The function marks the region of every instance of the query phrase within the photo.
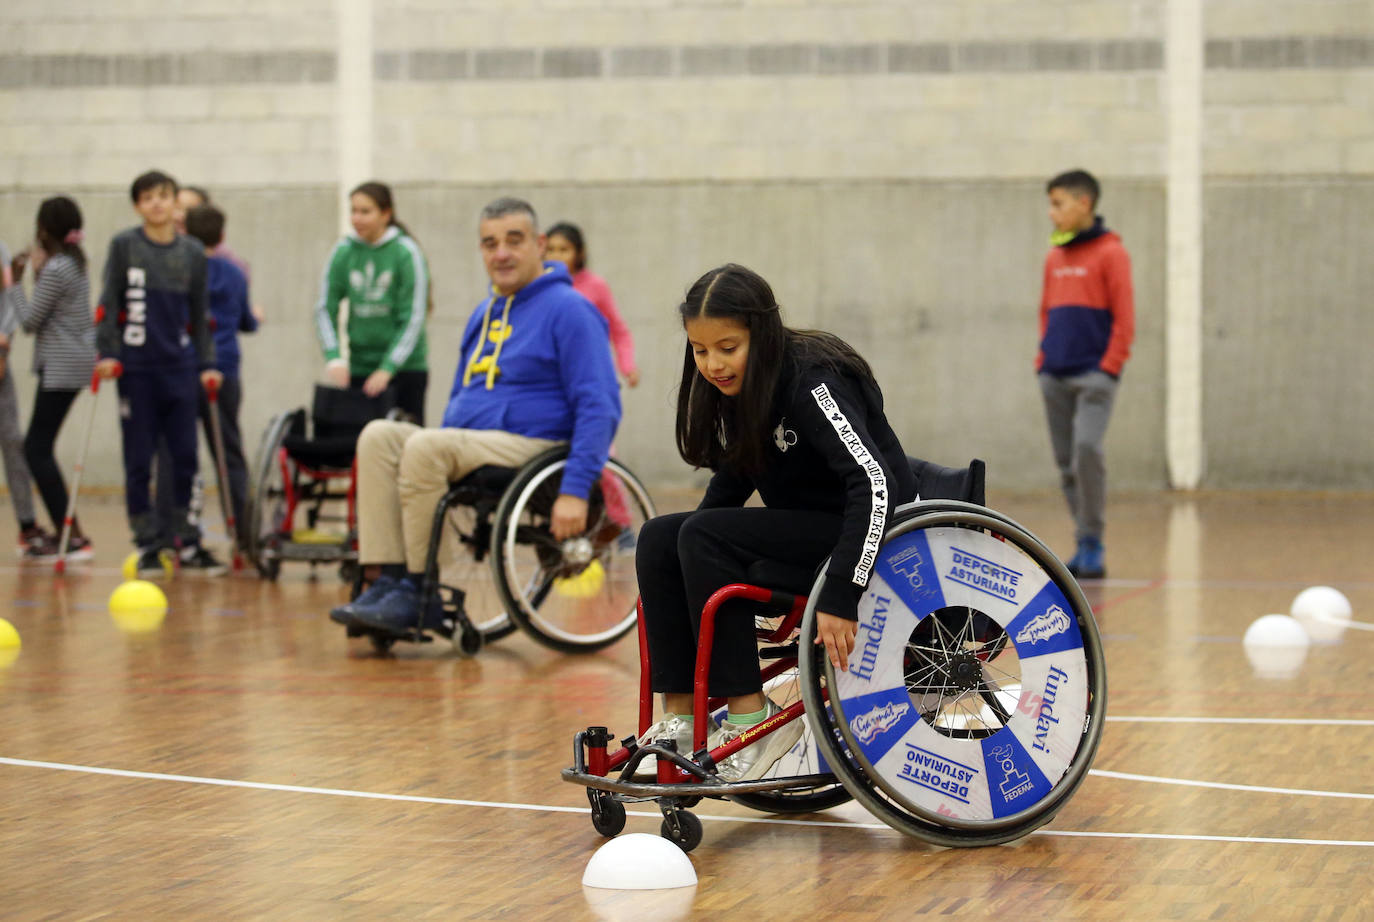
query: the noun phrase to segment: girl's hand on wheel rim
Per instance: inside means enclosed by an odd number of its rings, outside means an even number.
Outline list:
[[[828,658],[832,666],[842,671],[848,671],[848,657],[854,648],[858,625],[857,621],[853,621],[823,612],[817,611],[817,630],[816,645],[824,644]]]

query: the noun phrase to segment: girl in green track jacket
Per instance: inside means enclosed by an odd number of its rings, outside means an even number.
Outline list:
[[[422,425],[427,380],[427,342],[424,325],[430,302],[428,267],[420,247],[395,218],[390,187],[378,182],[368,182],[357,187],[350,195],[351,222],[355,232],[337,243],[327,263],[315,312],[316,326],[326,360],[326,378],[336,386],[360,388],[371,397],[391,388],[396,394],[396,405]],[[349,359],[343,360],[338,321],[340,302],[346,298],[349,304],[347,330]]]

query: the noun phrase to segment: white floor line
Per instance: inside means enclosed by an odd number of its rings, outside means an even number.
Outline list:
[[[143,780],[167,781],[233,788],[332,796],[385,801],[543,812],[585,814],[589,807],[494,802],[370,792],[137,771],[4,757],[0,757],[0,765],[110,776]],[[1040,829],[1031,834],[1047,836],[1225,842],[1230,843],[1374,847],[1374,841],[1182,834],[1051,830]],[[856,829],[896,832],[885,824],[702,814],[697,814],[699,819],[721,822]],[[1091,774],[1118,778],[1236,789],[1346,797],[1374,797],[1370,795],[1323,792],[1294,791],[1176,780],[1093,770]],[[658,811],[626,811],[629,816],[659,818]]]
[[[1089,771],[1089,775],[1122,780],[1205,788],[1303,796],[1368,800],[1374,800],[1374,793],[1330,791],[1237,784],[1162,777],[1093,769]]]
[[[1272,844],[1374,847],[1374,841],[1354,840],[1340,840],[1262,837],[1153,833],[1129,833],[1045,830],[1037,830],[1036,835],[1071,837],[1147,839],[1179,841],[1201,841],[1252,844]]]
[[[1254,718],[1232,717],[1107,715],[1106,722],[1133,723],[1204,724],[1272,725],[1308,726],[1374,727],[1374,719],[1300,718]]]

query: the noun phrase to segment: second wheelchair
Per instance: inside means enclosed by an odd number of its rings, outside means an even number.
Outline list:
[[[351,622],[347,628],[349,637],[367,637],[377,652],[386,654],[396,642],[429,642],[436,636],[449,640],[461,655],[474,655],[485,644],[520,629],[548,647],[567,652],[590,652],[605,647],[631,631],[636,621],[635,543],[641,525],[656,514],[649,492],[625,464],[610,458],[588,497],[587,529],[579,536],[560,541],[551,535],[550,519],[569,451],[561,445],[536,456],[519,469],[491,466],[481,467],[452,486],[436,506],[425,563],[421,619],[412,630],[404,632],[374,630]],[[361,572],[353,590],[355,598],[363,588]]]

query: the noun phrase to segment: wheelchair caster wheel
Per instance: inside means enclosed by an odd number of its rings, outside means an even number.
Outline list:
[[[591,804],[591,815],[592,823],[597,832],[603,836],[609,838],[616,836],[623,830],[626,824],[626,809],[622,803],[613,799],[609,793],[587,789],[588,797]]]
[[[390,636],[383,636],[375,633],[370,635],[370,641],[375,651],[380,655],[387,655],[395,642],[395,638]]]
[[[700,819],[690,812],[679,810],[675,810],[665,816],[660,828],[660,835],[675,843],[685,852],[691,852],[703,839],[703,828]]]
[[[456,652],[465,658],[474,656],[481,651],[484,644],[484,639],[480,631],[473,628],[460,628],[454,632],[450,639]]]

